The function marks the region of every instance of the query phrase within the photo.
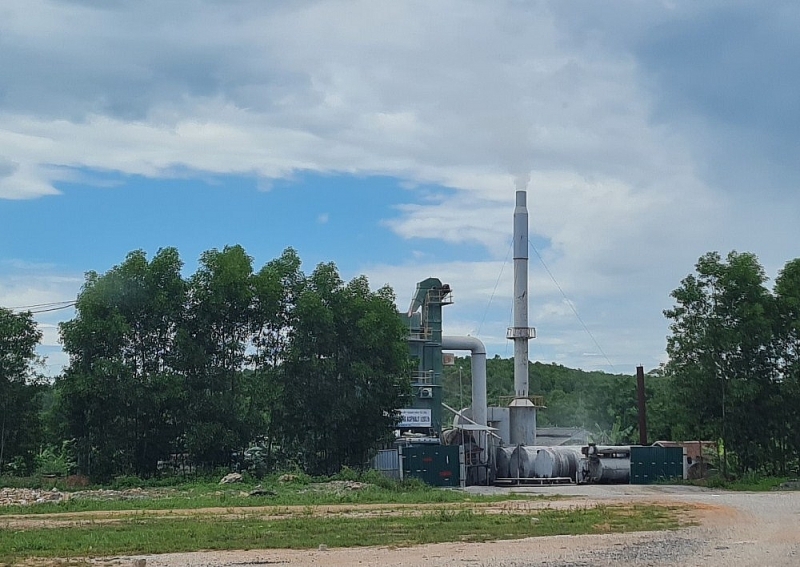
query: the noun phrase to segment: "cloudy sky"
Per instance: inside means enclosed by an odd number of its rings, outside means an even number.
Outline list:
[[[408,1],[98,0],[6,0],[0,4],[0,305],[14,308],[75,299],[87,270],[107,271],[132,250],[177,246],[191,274],[202,251],[241,243],[259,267],[292,245],[309,273],[318,262],[335,261],[345,279],[366,273],[374,287],[391,284],[404,311],[417,281],[434,275],[452,286],[456,303],[445,310],[445,333],[480,337],[491,354],[513,355],[504,333],[512,320],[511,218],[516,186],[527,186],[530,215],[530,315],[539,337],[530,346],[531,358],[580,368],[632,373],[638,363],[650,368],[665,360],[668,296],[704,252],[738,250],[756,253],[770,276],[800,253],[800,5],[792,1]],[[39,314],[49,373],[56,373],[66,359],[58,346],[57,323],[73,315],[62,310]]]

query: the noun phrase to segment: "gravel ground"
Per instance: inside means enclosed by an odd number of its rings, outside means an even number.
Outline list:
[[[341,567],[354,565],[400,567],[420,566],[435,567],[594,567],[626,565],[634,566],[773,567],[800,567],[800,492],[743,493],[714,491],[688,486],[588,486],[518,488],[511,491],[522,493],[562,494],[590,502],[605,501],[687,503],[698,506],[700,525],[673,531],[589,536],[560,536],[475,544],[452,543],[400,548],[383,547],[302,551],[284,550],[185,553],[106,559],[102,564],[133,565],[137,559],[145,559],[147,567],[284,565]],[[471,489],[478,492],[503,490],[489,487]]]

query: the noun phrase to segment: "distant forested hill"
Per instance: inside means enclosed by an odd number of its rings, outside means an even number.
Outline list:
[[[635,368],[629,375],[572,369],[554,363],[546,364],[535,362],[529,366],[530,396],[543,396],[545,408],[538,413],[538,425],[543,426],[567,426],[582,427],[596,433],[599,438],[613,438],[620,442],[638,441],[638,431]],[[648,404],[648,436],[650,440],[672,438],[674,424],[670,422],[670,410],[669,381],[658,371],[652,371],[646,376],[646,389]],[[445,403],[456,409],[469,406],[471,402],[471,372],[470,357],[456,357],[455,365],[444,367],[443,383]],[[487,392],[489,405],[507,405],[508,399],[514,393],[513,358],[495,357],[487,360]]]

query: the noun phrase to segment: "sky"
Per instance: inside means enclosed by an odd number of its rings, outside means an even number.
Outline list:
[[[512,357],[514,348],[504,336],[512,321],[512,219],[515,190],[526,189],[530,217],[529,320],[538,333],[530,345],[530,359],[577,368],[627,374],[664,363],[671,293],[707,251],[756,253],[772,281],[787,261],[800,255],[800,4],[792,1],[551,1],[213,0],[6,0],[0,3],[0,307],[17,308],[74,300],[89,270],[104,273],[138,248],[153,256],[161,247],[176,246],[190,275],[203,251],[241,243],[258,268],[292,246],[309,274],[319,262],[335,262],[345,280],[366,274],[373,288],[391,285],[404,312],[419,280],[435,276],[452,287],[454,303],[444,311],[444,333],[482,339],[490,356]],[[56,376],[68,359],[59,346],[58,323],[75,316],[70,308],[37,314],[47,374]]]

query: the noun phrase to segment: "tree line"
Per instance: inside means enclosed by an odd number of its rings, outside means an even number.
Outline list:
[[[752,471],[781,474],[797,470],[800,451],[800,259],[789,261],[779,272],[771,290],[766,285],[767,277],[756,256],[749,253],[730,252],[724,259],[716,251],[700,257],[695,267],[695,273],[686,277],[672,293],[675,305],[664,313],[671,323],[667,346],[669,360],[664,371],[673,382],[676,435],[719,440],[723,454],[720,465],[738,473]]]
[[[636,376],[632,374],[612,374],[600,371],[587,371],[569,368],[555,363],[536,362],[529,364],[529,387],[531,394],[542,397],[545,407],[538,412],[537,423],[539,427],[566,427],[586,429],[594,440],[603,443],[639,443]],[[673,439],[670,381],[664,378],[662,368],[650,370],[646,379],[646,394],[648,405],[648,436],[651,441]],[[487,397],[490,405],[507,406],[514,389],[514,359],[496,356],[487,360]],[[456,357],[454,366],[445,367],[443,383],[445,403],[455,408],[468,407],[471,400],[471,374],[469,357]]]
[[[69,364],[51,387],[46,423],[51,441],[67,440],[76,471],[100,479],[122,474],[149,476],[178,461],[207,469],[243,463],[266,470],[296,466],[312,474],[329,474],[344,466],[363,466],[374,447],[389,440],[395,421],[394,409],[405,406],[410,374],[405,326],[394,308],[394,294],[388,286],[372,292],[365,276],[344,283],[333,263],[319,264],[310,275],[303,274],[298,254],[290,248],[257,271],[242,247],[205,251],[194,274],[184,279],[179,254],[173,247],[160,250],[150,261],[143,251],[132,251],[122,263],[103,274],[89,272],[76,301],[76,317],[60,325],[63,348],[69,355]],[[14,457],[18,468],[32,468],[35,415],[22,415],[18,399],[25,398],[34,407],[44,385],[34,378],[34,347],[39,338],[29,314],[14,314],[5,309],[2,319],[27,328],[10,348],[19,354],[0,368],[4,424],[14,423],[2,433],[5,449],[0,466],[7,470]]]
[[[392,438],[393,410],[408,404],[410,370],[405,327],[394,306],[394,294],[388,286],[372,293],[364,276],[344,283],[333,264],[321,264],[309,275],[302,273],[298,256],[291,248],[256,272],[241,246],[203,253],[196,273],[185,279],[176,249],[162,249],[150,260],[138,250],[105,274],[89,273],[76,302],[76,317],[60,326],[64,348],[71,358],[68,368],[50,385],[37,376],[35,348],[41,337],[30,314],[0,309],[0,473],[32,471],[43,449],[70,455],[70,467],[99,479],[121,474],[153,475],[169,460],[182,459],[200,467],[247,465],[265,471],[297,466],[313,474],[334,472],[343,465],[361,467],[374,449]],[[768,289],[766,273],[753,254],[732,252],[724,258],[714,252],[704,255],[671,295],[675,305],[663,313],[670,322],[666,364],[649,371],[646,378],[649,439],[717,441],[724,472],[782,474],[799,470],[800,445],[800,259],[788,262]],[[539,425],[585,427],[600,441],[630,443],[639,441],[635,375],[573,370],[560,365],[536,362],[529,365],[531,393],[543,395],[547,407],[539,412]],[[443,374],[444,401],[453,408],[469,406],[471,395],[469,358],[459,358]],[[489,404],[503,405],[502,397],[513,393],[513,360],[496,356],[487,361]]]

